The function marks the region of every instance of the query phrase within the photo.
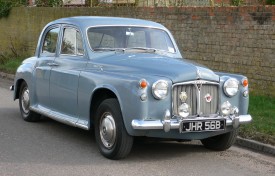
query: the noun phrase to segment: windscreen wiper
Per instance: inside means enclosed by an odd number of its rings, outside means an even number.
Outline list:
[[[155,53],[157,50],[153,48],[139,47],[131,47],[129,48],[125,48],[125,50],[139,50],[145,52],[151,53]]]
[[[126,50],[122,48],[93,48],[94,51],[120,51],[124,52]]]

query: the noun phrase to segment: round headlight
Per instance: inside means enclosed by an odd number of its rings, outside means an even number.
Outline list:
[[[160,100],[161,99],[167,98],[166,97],[168,94],[168,85],[167,81],[161,80],[159,80],[155,82],[152,86],[152,93],[155,98]]]
[[[229,78],[231,79],[226,80],[224,84],[224,91],[227,96],[231,97],[236,95],[238,91],[239,87],[239,82],[238,80],[234,78]]]

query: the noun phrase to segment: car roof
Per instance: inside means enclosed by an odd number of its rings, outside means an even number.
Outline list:
[[[109,17],[89,16],[74,16],[76,17],[71,17],[58,19],[48,24],[49,25],[58,23],[61,24],[70,24],[81,27],[82,28],[87,28],[93,26],[140,26],[153,27],[157,28],[166,29],[164,26],[158,23],[146,20],[130,18],[114,17]]]

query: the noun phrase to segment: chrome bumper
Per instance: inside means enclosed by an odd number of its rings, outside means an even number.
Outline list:
[[[164,118],[164,120],[135,120],[137,119],[132,120],[132,125],[133,129],[142,130],[147,130],[162,129],[166,132],[169,132],[171,128],[172,129],[176,129],[180,130],[180,124],[185,121],[207,120],[213,120],[213,118],[208,118],[188,119],[181,120],[177,119],[169,119],[169,117],[168,117],[170,114],[166,112],[166,114]],[[251,122],[253,120],[252,119],[251,115],[246,115],[234,116],[234,115],[226,118],[219,116],[221,117],[216,117],[215,120],[221,120],[225,119],[226,121],[226,126],[233,126],[233,128],[238,128],[240,124],[246,124]]]

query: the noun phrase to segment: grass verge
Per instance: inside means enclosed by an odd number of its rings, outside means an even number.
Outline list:
[[[250,98],[249,109],[249,113],[252,117],[253,118],[253,122],[247,125],[242,125],[240,129],[239,135],[244,138],[251,139],[265,143],[267,143],[275,146],[275,97],[262,96],[258,95],[251,95]]]
[[[0,71],[7,73],[14,74],[15,74],[16,70],[23,60],[23,58],[12,58],[14,59],[9,59],[5,61],[1,64],[0,65]]]

